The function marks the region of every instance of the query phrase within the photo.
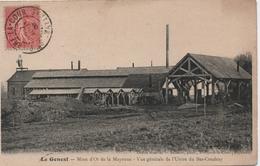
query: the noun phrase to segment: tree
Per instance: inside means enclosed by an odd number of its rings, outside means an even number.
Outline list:
[[[240,67],[241,67],[246,71],[251,74],[252,74],[252,54],[249,52],[245,52],[247,53],[243,53],[239,54],[234,58],[235,62],[239,62]]]

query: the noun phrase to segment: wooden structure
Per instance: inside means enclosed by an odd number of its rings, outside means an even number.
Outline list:
[[[244,70],[240,67],[231,59],[222,57],[204,55],[194,54],[189,53],[184,56],[170,72],[166,79],[167,84],[166,89],[171,82],[178,91],[178,99],[180,104],[186,102],[191,101],[190,94],[192,88],[193,90],[193,102],[197,102],[203,98],[202,102],[205,106],[207,102],[208,103],[216,103],[217,99],[225,102],[230,95],[231,83],[236,84],[234,92],[237,92],[237,98],[240,98],[241,86],[244,85],[246,86],[251,80],[251,75]],[[166,101],[168,101],[168,94],[165,95]],[[216,94],[218,96],[216,99]],[[200,85],[200,88],[197,87]],[[218,94],[215,93],[218,92]]]
[[[84,88],[83,96],[82,100],[84,101],[82,102],[90,103],[106,105],[114,106],[123,105],[131,105],[136,103],[137,102],[137,98],[142,94],[142,89],[121,88],[101,88],[97,89],[89,88]]]

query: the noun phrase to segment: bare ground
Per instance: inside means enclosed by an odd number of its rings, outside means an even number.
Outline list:
[[[166,151],[175,153],[184,151],[189,152],[212,152],[216,153],[227,152],[243,152],[250,151],[252,147],[252,114],[244,110],[225,109],[221,106],[207,106],[207,116],[204,116],[203,109],[199,109],[197,113],[195,109],[178,110],[176,106],[138,106],[107,109],[99,113],[92,113],[74,110],[74,115],[56,122],[46,122],[46,121],[26,123],[21,124],[14,127],[2,127],[2,152],[11,152],[68,151],[124,151],[147,152],[164,152]]]

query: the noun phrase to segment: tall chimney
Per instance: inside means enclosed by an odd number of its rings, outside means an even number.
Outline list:
[[[71,61],[71,70],[73,70],[73,61]]]
[[[132,65],[133,69],[135,67],[133,62]]]
[[[169,26],[170,25],[166,24],[166,68],[170,67],[169,66]]]
[[[237,72],[239,72],[239,67],[240,67],[239,63],[240,63],[238,59],[237,64]]]
[[[153,61],[151,59],[151,68],[153,65]]]
[[[81,64],[79,59],[78,62],[78,70],[81,70]]]

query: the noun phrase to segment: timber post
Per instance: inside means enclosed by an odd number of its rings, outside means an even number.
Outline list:
[[[211,91],[212,89],[211,103],[211,104],[215,104],[215,81],[212,77],[212,87]]]
[[[117,105],[119,105],[119,98],[120,92],[117,96]]]
[[[209,84],[210,83],[206,82],[206,102],[208,103],[209,89]]]
[[[112,101],[111,104],[113,107],[114,103],[114,95],[115,94],[111,93],[111,97]]]
[[[206,79],[203,83],[204,95],[204,116],[206,116],[206,94],[207,96],[206,91],[206,87],[205,87],[207,83]]]
[[[228,86],[226,81],[224,81],[224,94],[222,98],[223,102],[222,100],[223,104],[223,106],[226,106],[227,97],[228,91]]]
[[[128,98],[129,102],[128,101],[129,104],[127,105],[131,105],[131,96],[132,95],[128,94]]]
[[[197,105],[197,80],[194,80],[194,102],[195,100]]]
[[[169,96],[168,91],[168,75],[166,78],[166,82],[165,95],[165,104],[168,104],[168,94]]]
[[[123,105],[126,105],[125,94],[123,94]]]

